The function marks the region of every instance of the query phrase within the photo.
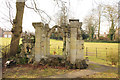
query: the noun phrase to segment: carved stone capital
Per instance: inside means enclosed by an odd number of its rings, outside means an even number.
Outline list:
[[[34,28],[38,27],[42,27],[41,28],[45,25],[41,22],[37,22],[39,23],[33,23],[31,24],[35,27]]]

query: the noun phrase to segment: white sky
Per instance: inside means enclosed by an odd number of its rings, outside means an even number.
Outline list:
[[[120,0],[70,0],[70,3],[70,6],[68,6],[69,3],[66,3],[66,4],[69,8],[70,12],[69,10],[70,14],[70,18],[73,18],[78,19],[82,22],[86,16],[90,13],[91,13],[92,8],[94,8],[98,5],[97,4],[101,2],[101,3],[112,4],[119,1]],[[57,15],[56,15],[60,9],[60,7],[59,9],[56,5],[55,7],[56,4],[54,0],[37,0],[38,3],[37,4],[38,7],[46,12],[52,19],[52,20],[49,26],[51,27],[55,25]],[[33,32],[35,31],[32,25],[32,22],[41,22],[40,16],[33,11],[33,10],[26,8],[24,9],[23,24],[23,31],[28,31]],[[5,2],[6,0],[0,0],[0,27],[9,29],[10,30],[12,26],[11,26],[9,22],[1,18],[9,19],[5,16],[9,16],[9,10],[6,6]],[[109,28],[108,24],[105,22],[104,21],[101,25],[101,33],[107,32]],[[11,11],[13,15],[14,17],[16,12],[15,11],[16,6],[15,8],[15,1],[17,0],[7,0],[9,1],[10,1],[13,8]],[[31,0],[27,0],[26,4],[29,6],[31,6],[30,1]],[[64,0],[62,1],[67,1],[65,2],[69,1],[69,0]]]

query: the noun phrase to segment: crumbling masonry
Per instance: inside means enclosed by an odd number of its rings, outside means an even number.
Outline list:
[[[35,30],[35,62],[39,62],[42,58],[42,57],[46,57],[50,56],[50,36],[53,31],[54,33],[55,28],[56,28],[62,33],[63,39],[64,42],[62,42],[66,44],[63,46],[64,50],[63,53],[63,57],[70,61],[71,64],[75,64],[77,60],[83,60],[84,58],[84,41],[82,39],[81,30],[82,22],[78,22],[80,21],[77,19],[70,19],[69,21],[69,25],[65,26],[57,26],[57,25],[53,27],[50,29],[48,25],[49,24],[45,24],[45,26],[42,22],[36,23],[31,24],[34,26]]]

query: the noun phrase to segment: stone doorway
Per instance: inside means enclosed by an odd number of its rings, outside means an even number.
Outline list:
[[[58,55],[62,56],[63,54],[63,49],[64,51],[63,47],[64,43],[63,45],[63,35],[62,28],[61,30],[59,26],[55,26],[53,27],[52,28],[50,32],[49,31],[49,36],[51,40],[50,41],[50,55]]]

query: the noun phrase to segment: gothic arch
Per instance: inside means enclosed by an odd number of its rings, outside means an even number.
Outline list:
[[[50,39],[50,35],[51,36],[54,31],[55,33],[56,28],[61,34],[63,38],[64,35],[64,32],[62,28],[63,27],[61,27],[57,25],[53,26],[49,31],[48,34],[47,34]]]

